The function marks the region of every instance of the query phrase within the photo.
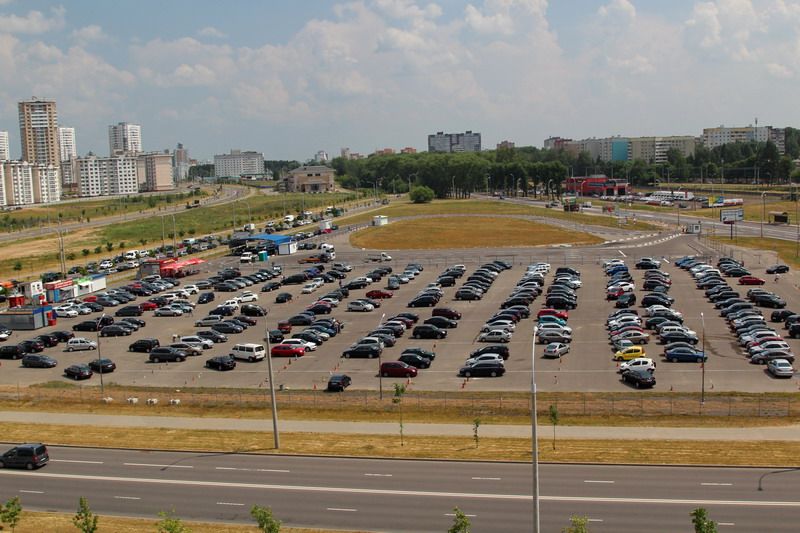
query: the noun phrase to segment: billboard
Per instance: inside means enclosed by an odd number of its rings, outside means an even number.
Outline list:
[[[735,208],[733,209],[724,209],[720,210],[720,222],[727,224],[731,224],[739,221],[743,221],[744,217],[744,213],[743,208]]]

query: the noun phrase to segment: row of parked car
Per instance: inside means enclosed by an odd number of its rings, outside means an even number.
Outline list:
[[[744,265],[732,258],[723,257],[719,259],[715,268],[708,263],[694,257],[682,257],[675,264],[687,271],[696,279],[698,289],[704,289],[706,296],[725,319],[731,331],[735,334],[749,361],[754,364],[767,364],[769,372],[778,377],[791,377],[794,372],[792,365],[795,357],[790,347],[781,334],[768,325],[759,306],[777,308],[772,314],[772,321],[787,320],[789,329],[794,321],[791,317],[796,316],[793,312],[785,309],[786,302],[778,295],[764,289],[756,288],[750,289],[743,297],[739,292],[729,285],[723,276],[736,277],[741,281],[745,277],[736,275],[744,269]]]

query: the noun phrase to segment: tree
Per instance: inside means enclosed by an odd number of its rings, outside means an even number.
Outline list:
[[[454,518],[452,526],[448,529],[448,533],[470,533],[470,521],[468,517],[457,507],[454,510]]]
[[[96,533],[98,530],[98,517],[90,510],[87,499],[84,497],[80,497],[79,502],[79,507],[72,521],[76,528],[80,530],[83,533]]]
[[[70,252],[66,254],[66,259],[70,261],[71,261],[75,260],[76,256],[74,252]]]
[[[549,419],[553,428],[553,440],[552,445],[554,451],[556,448],[556,427],[559,422],[559,415],[558,410],[556,405],[552,404],[549,407]]]
[[[105,246],[107,251],[110,252],[114,249],[114,244],[111,242],[106,242]]]
[[[23,267],[22,263],[20,261],[16,261],[13,266],[13,269],[18,272],[19,271],[21,271]]]
[[[84,257],[86,257],[92,252],[87,248],[83,248],[81,252]]]
[[[475,447],[478,448],[479,446],[479,433],[478,431],[481,424],[481,422],[480,418],[475,418],[473,421],[473,436],[475,443]]]
[[[0,509],[0,522],[9,526],[13,532],[21,519],[22,507],[19,496],[15,496],[7,501]]]
[[[717,524],[708,518],[707,511],[705,508],[697,508],[690,513],[695,530],[695,533],[717,533]]]
[[[430,188],[426,186],[414,186],[409,193],[409,197],[413,203],[429,203],[433,200],[434,196],[434,191]]]
[[[181,519],[175,516],[174,510],[168,512],[162,511],[157,515],[162,519],[157,523],[158,533],[190,533],[190,529],[182,523]]]
[[[96,254],[100,254],[102,251],[102,247],[100,246],[96,246],[94,249],[94,253]]]
[[[391,401],[398,406],[400,427],[401,446],[404,446],[404,429],[402,407],[402,396],[406,393],[406,386],[400,383],[394,383],[394,395]]]
[[[570,526],[562,529],[562,533],[588,533],[588,517],[574,515],[570,517]]]
[[[271,508],[266,508],[256,505],[254,505],[250,513],[253,518],[257,523],[260,530],[264,533],[279,533],[282,522],[274,518]]]

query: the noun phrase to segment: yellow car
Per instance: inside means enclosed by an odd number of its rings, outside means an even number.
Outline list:
[[[613,359],[616,361],[629,361],[637,358],[646,357],[646,355],[643,346],[632,346],[616,352]]]

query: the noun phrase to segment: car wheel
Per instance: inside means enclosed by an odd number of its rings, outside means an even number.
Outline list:
[[[154,363],[159,363],[160,361],[161,360],[157,357],[154,357],[153,360]]]
[[[670,358],[669,361],[673,363],[677,362],[677,358]]]
[[[406,373],[405,376],[407,379],[412,377],[412,374],[410,373]]]
[[[34,464],[32,463],[27,463],[26,465],[26,469],[29,470],[33,470],[34,468]]]
[[[385,372],[383,373],[382,374],[383,377],[388,377],[389,375],[389,374]]]
[[[71,347],[69,347],[65,350],[68,352],[72,352],[73,350],[73,348]]]
[[[176,360],[179,362],[182,362],[186,359],[183,357],[178,357]]]
[[[419,337],[419,335],[415,333],[414,332],[413,337],[414,339],[418,339]]]
[[[497,373],[496,371],[492,371],[490,375],[492,377],[497,377]]]
[[[370,359],[372,359],[376,357],[377,356],[373,353],[372,352],[369,356]]]
[[[347,360],[348,359],[350,358],[350,354],[349,353],[345,353],[344,356]]]
[[[466,371],[464,374],[464,376],[468,378],[471,377],[471,373],[470,371]]]
[[[634,382],[634,387],[638,389],[639,387],[640,389],[640,385],[638,381]]]

